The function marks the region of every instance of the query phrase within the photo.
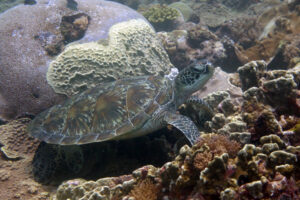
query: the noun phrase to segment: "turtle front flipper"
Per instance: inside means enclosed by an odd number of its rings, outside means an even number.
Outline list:
[[[188,117],[181,115],[169,112],[167,112],[164,118],[165,122],[173,126],[181,131],[189,141],[192,146],[199,138],[200,134],[197,127],[196,126]]]
[[[196,124],[198,128],[203,127],[204,127],[204,123],[209,120],[214,116],[214,112],[212,108],[202,99],[197,97],[198,96],[191,96],[179,109],[180,113],[184,115],[189,117]]]
[[[197,106],[197,110],[202,111],[200,112],[204,112],[209,115],[213,115],[213,109],[209,106],[207,102],[206,102],[202,99],[196,96],[192,96],[189,98],[188,99],[185,104],[192,104],[196,106]]]

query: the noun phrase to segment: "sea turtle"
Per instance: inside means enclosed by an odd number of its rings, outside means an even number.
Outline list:
[[[200,89],[207,81],[212,76],[214,69],[209,63],[194,63],[179,72],[177,76],[173,79],[168,76],[148,76],[134,77],[103,84],[85,91],[70,98],[60,105],[56,105],[36,116],[28,127],[29,133],[33,136],[48,143],[60,144],[64,145],[73,144],[81,144],[111,140],[117,140],[141,136],[159,129],[169,124],[183,132],[192,145],[199,136],[199,131],[193,122],[187,117],[176,113],[177,108],[183,103],[189,101],[203,105],[206,105],[201,99],[189,98],[192,93]]]

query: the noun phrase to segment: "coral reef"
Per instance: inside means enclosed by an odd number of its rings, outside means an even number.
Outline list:
[[[136,0],[115,0],[113,1],[118,2],[120,3],[128,6],[134,9],[137,9],[140,4],[144,2],[145,3],[149,3],[149,0],[142,1]]]
[[[266,71],[266,63],[263,61],[256,61],[245,64],[238,69],[239,74],[243,89],[247,91],[244,93],[247,99],[254,98],[260,98],[254,101],[263,102],[269,102],[267,103],[273,106],[276,106],[278,110],[283,109],[289,109],[291,111],[298,106],[294,101],[297,96],[297,88],[299,84],[299,69],[295,68],[287,71],[281,70]],[[253,92],[257,93],[256,97],[251,94]],[[294,112],[299,113],[296,109]]]
[[[1,0],[0,9],[0,13],[1,13],[8,9],[24,2],[23,0],[3,0],[2,2]]]
[[[109,37],[108,41],[95,42],[80,44],[74,44],[67,47],[50,65],[47,74],[47,81],[57,93],[65,94],[69,96],[85,90],[103,82],[112,81],[121,78],[132,76],[137,76],[155,74],[155,75],[167,73],[172,66],[169,61],[168,56],[155,38],[155,33],[149,25],[142,20],[130,20],[112,26],[109,32]]]
[[[299,69],[281,70],[267,70],[265,61],[256,61],[245,64],[239,68],[239,78],[244,89],[243,96],[237,96],[225,91],[214,92],[208,95],[203,99],[214,109],[214,115],[206,124],[198,143],[191,147],[183,146],[173,161],[165,163],[162,167],[156,167],[149,165],[137,169],[123,181],[110,185],[93,187],[93,192],[83,192],[78,196],[88,198],[94,195],[101,195],[105,199],[121,198],[126,199],[147,198],[170,199],[264,199],[270,198],[277,199],[283,198],[294,199],[299,198],[299,145],[299,140],[297,136],[299,124],[299,107],[295,108],[296,105],[286,103],[299,101],[299,97],[297,85],[299,85]],[[71,198],[70,194],[62,198],[61,194],[66,194],[70,191],[76,190],[91,181],[84,181],[77,186],[73,186],[66,182],[61,185],[57,193],[57,199],[64,199]],[[151,195],[144,191],[144,190],[152,191]],[[96,182],[102,182],[107,179],[100,179]],[[281,109],[279,105],[284,105],[285,109]],[[120,180],[122,177],[110,178]],[[255,77],[251,82],[250,77]],[[106,190],[100,194],[97,192]],[[242,79],[246,79],[243,83]]]
[[[158,31],[165,30],[163,31],[171,30],[173,29],[176,23],[176,19],[177,20],[181,17],[181,13],[176,9],[172,7],[170,7],[164,4],[163,5],[157,4],[158,5],[155,4],[144,10],[142,9],[139,10],[143,15],[154,27],[156,31]]]
[[[180,2],[175,2],[169,5],[169,7],[171,7],[177,9],[182,15],[185,22],[193,20],[194,17],[195,19],[195,15],[196,15],[192,9],[186,4],[182,2],[178,1]]]
[[[184,139],[182,133],[163,129],[163,130],[149,135],[130,140],[115,141],[89,144],[83,145],[72,145],[64,146],[41,143],[35,153],[32,163],[32,170],[34,179],[40,183],[47,184],[58,184],[65,180],[74,178],[95,179],[101,177],[105,177],[118,176],[123,174],[127,174],[139,167],[145,165],[150,162],[154,165],[158,166],[171,159],[178,149],[181,144],[175,144],[175,141]],[[120,163],[122,163],[122,167],[120,169]]]
[[[277,68],[284,69],[288,68],[286,69],[292,68],[299,62],[300,54],[300,38],[299,34],[297,35],[292,37],[291,39],[285,40],[284,41],[280,43],[279,47],[277,48],[275,56],[274,56],[268,65],[268,68],[275,69]]]
[[[185,2],[195,11],[199,10],[200,19],[200,23],[196,25],[192,23],[186,23],[170,33],[161,33],[160,36],[173,64],[179,68],[183,68],[192,59],[206,58],[217,66],[228,72],[235,72],[239,66],[254,60],[265,60],[268,64],[268,69],[286,69],[294,67],[299,61],[299,21],[297,7],[293,1],[281,3],[274,1],[262,2],[247,1],[252,5],[242,11],[235,10],[233,13],[232,8],[225,6],[228,2],[212,1],[208,2],[204,1],[200,3],[192,2]],[[268,9],[261,9],[264,7]],[[238,7],[238,4],[234,4]]]
[[[242,97],[233,95],[228,92],[221,91],[210,94],[203,99],[214,109],[215,115],[205,124],[207,128],[203,131],[198,143],[191,147],[183,146],[174,160],[166,163],[161,167],[155,167],[150,165],[142,167],[136,170],[124,181],[104,186],[93,187],[92,192],[84,191],[75,198],[90,198],[94,195],[107,199],[142,199],[146,198],[171,199],[276,199],[284,198],[291,199],[299,199],[299,146],[293,146],[296,136],[294,131],[298,130],[299,113],[286,110],[274,109],[274,106],[280,105],[286,101],[275,97],[271,101],[268,97],[270,90],[277,96],[284,91],[286,97],[295,101],[300,97],[295,94],[299,80],[299,70],[295,69],[287,71],[279,70],[267,71],[263,61],[248,63],[240,68],[240,79],[254,77],[254,82],[246,81],[242,83],[244,90]],[[68,184],[73,181],[69,181],[62,184],[58,189],[56,199],[68,199],[80,188],[91,181],[84,181],[75,186]],[[91,182],[92,186],[107,179],[100,179],[96,182]],[[109,179],[121,180],[124,176]],[[289,80],[294,82],[291,87]],[[144,191],[151,191],[151,195]],[[69,194],[64,197],[60,194]]]
[[[26,157],[26,154],[34,153],[36,149],[38,142],[32,138],[27,137],[26,124],[31,120],[27,118],[23,118],[23,119],[16,120],[4,125],[0,126],[0,136],[1,154],[5,159],[10,160],[18,160],[22,159]]]
[[[48,64],[54,59],[53,55],[60,53],[64,49],[65,39],[71,41],[75,39],[79,43],[94,42],[107,38],[110,27],[118,22],[127,21],[131,19],[144,19],[142,15],[127,7],[114,2],[94,0],[82,1],[84,0],[76,0],[77,4],[77,10],[73,10],[68,8],[65,1],[52,0],[46,3],[41,0],[33,5],[20,5],[14,8],[8,10],[0,15],[0,30],[2,34],[0,41],[0,45],[6,48],[1,48],[0,53],[0,63],[1,67],[0,80],[0,117],[6,119],[11,119],[19,116],[31,114],[36,114],[48,107],[52,106],[62,100],[64,96],[55,93],[46,80],[46,73],[48,69]],[[73,16],[70,24],[62,26],[61,22],[64,17],[69,17]],[[77,32],[71,31],[77,27],[81,27],[81,31]],[[71,28],[66,30],[61,30],[61,26]],[[71,40],[69,35],[73,35]],[[82,38],[83,30],[85,32]]]
[[[221,152],[229,151],[231,156],[232,155],[236,154],[240,147],[235,142],[231,143],[225,136],[211,135],[207,135],[203,139],[197,146],[192,149],[186,145],[181,148],[179,154],[174,161],[167,163],[162,168],[157,168],[151,165],[145,166],[136,170],[130,175],[113,178],[106,178],[95,181],[73,180],[65,182],[58,188],[56,198],[60,200],[69,198],[73,199],[80,198],[87,199],[96,196],[106,199],[111,199],[123,197],[125,199],[129,199],[133,197],[137,199],[157,199],[157,197],[162,198],[168,193],[173,192],[176,194],[176,189],[188,187],[190,185],[196,183],[197,178],[196,174],[200,172],[199,165],[204,162],[201,158],[200,154],[202,149],[212,153],[214,159],[203,165],[206,171],[202,175],[204,179],[215,173],[216,166],[220,165],[220,159],[228,159],[228,155]],[[217,141],[222,141],[221,145]],[[218,173],[223,173],[220,169]],[[209,172],[209,170],[213,170],[214,172]],[[169,189],[167,186],[171,184]],[[190,174],[194,177],[189,177]]]
[[[201,200],[223,199],[300,199],[300,89],[300,57],[299,0],[248,0],[185,0],[181,1],[159,0],[154,2],[167,5],[158,5],[149,0],[117,0],[144,13],[151,10],[154,27],[158,30],[171,31],[155,33],[143,16],[116,3],[92,0],[84,1],[80,0],[63,2],[55,0],[48,1],[38,0],[36,4],[17,7],[0,14],[1,46],[6,47],[0,50],[0,64],[3,69],[0,74],[0,115],[11,118],[21,115],[32,115],[64,98],[55,92],[71,95],[99,83],[98,80],[113,80],[124,75],[132,76],[152,73],[165,74],[173,64],[180,70],[195,61],[206,60],[217,67],[214,75],[201,90],[193,94],[201,98],[211,108],[201,113],[201,106],[191,103],[183,104],[178,111],[192,119],[198,126],[201,136],[195,146],[188,146],[180,131],[170,126],[152,134],[131,140],[115,141],[76,146],[60,146],[41,143],[27,136],[25,128],[30,119],[24,118],[12,121],[0,120],[0,183],[1,194],[0,199],[54,199],[59,200],[76,199],[139,200],[148,199]],[[49,63],[48,80],[55,89],[51,88],[46,78]],[[96,4],[104,7],[99,13]],[[47,3],[47,13],[42,10]],[[36,1],[24,1],[27,5]],[[172,13],[164,12],[172,7]],[[20,82],[11,85],[13,79]]]
[[[264,61],[258,62],[253,61],[251,62],[246,64],[238,68],[238,72],[240,77],[241,85],[243,90],[246,90],[252,87],[258,87],[259,80],[262,78],[263,74],[267,68],[267,66],[265,62]]]
[[[171,61],[177,68],[182,69],[194,60],[199,60],[204,59],[212,63],[217,66],[217,62],[222,62],[219,60],[224,60],[227,56],[225,52],[226,51],[222,43],[215,34],[214,34],[206,28],[200,25],[195,25],[188,28],[188,30],[175,30],[171,32],[164,32],[158,33],[158,37],[159,37],[170,58]]]
[[[195,12],[199,14],[200,22],[206,25],[210,28],[215,28],[224,23],[224,22],[233,18],[237,16],[232,11],[232,10],[221,3],[216,3],[216,4],[205,2],[200,2],[202,3],[198,3],[194,4],[191,6]]]
[[[29,137],[26,128],[27,125],[30,120],[29,118],[21,118],[0,126],[0,183],[0,187],[1,191],[6,191],[0,193],[0,199],[29,199],[40,200],[49,198],[50,192],[46,189],[40,184],[36,182],[32,179],[31,170],[31,162],[38,145],[39,145],[39,141]],[[51,191],[54,187],[48,187]]]
[[[241,17],[230,20],[227,21],[220,25],[216,31],[217,35],[222,38],[225,35],[231,39],[237,44],[246,49],[256,44],[255,43],[255,42],[259,36],[259,34],[262,30],[261,26],[257,25],[257,17],[252,17],[244,16],[246,17]]]
[[[120,198],[120,194],[122,189],[128,190],[127,188],[132,186],[132,176],[124,176],[117,178],[108,178],[100,179],[97,181],[88,181],[77,179],[65,182],[59,187],[57,191],[57,195],[55,199],[59,200],[68,199],[116,199]]]
[[[254,37],[253,41],[256,41],[252,44],[244,47],[241,51],[244,56],[246,62],[253,60],[258,60],[262,59],[270,62],[268,66],[269,69],[287,69],[293,67],[295,64],[295,60],[299,55],[299,48],[297,44],[299,44],[299,38],[298,36],[300,31],[298,27],[299,21],[298,14],[298,10],[297,6],[291,6],[295,3],[292,1],[267,10],[259,16],[259,17],[254,24],[253,28],[249,27],[246,32],[251,33]],[[252,34],[257,30],[256,33],[261,33],[258,37]]]
[[[223,92],[225,91],[231,95],[231,96],[240,97],[242,96],[242,91],[240,87],[236,87],[238,86],[232,84],[231,80],[233,79],[231,74],[225,72],[221,69],[218,67],[217,67],[211,79],[209,80],[208,81],[205,86],[195,93],[193,94],[196,95],[200,98],[203,98],[210,94],[215,92],[222,91],[222,95],[224,94],[225,96],[223,97],[229,97]],[[214,108],[216,107],[213,107],[218,105],[213,105],[212,109],[213,108]]]
[[[144,200],[156,200],[158,199],[158,195],[159,191],[160,188],[151,181],[151,179],[145,179],[141,181],[136,185],[134,187],[130,192],[129,196],[131,196],[135,198],[135,199]]]
[[[260,2],[257,0],[223,0],[222,3],[228,7],[233,8],[239,10],[243,10],[250,6],[250,5]]]
[[[197,47],[199,48],[201,43],[204,41],[209,40],[218,40],[218,37],[207,29],[203,27],[198,25],[199,26],[192,27],[192,28],[188,30],[188,39],[187,37],[188,43],[192,46],[190,47],[197,48]]]
[[[191,61],[194,58],[190,58],[190,56],[187,52],[187,51],[192,49],[187,45],[187,31],[185,30],[174,30],[176,31],[168,32],[160,32],[157,34],[164,48],[167,52],[169,56],[171,62],[174,66],[180,70],[189,65]]]

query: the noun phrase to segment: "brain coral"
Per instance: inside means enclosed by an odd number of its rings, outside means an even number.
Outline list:
[[[123,5],[111,1],[95,0],[76,0],[77,4],[76,8],[71,9],[67,7],[66,1],[54,0],[38,0],[36,4],[32,5],[19,5],[0,14],[0,31],[1,35],[0,40],[0,64],[1,68],[0,75],[0,118],[9,119],[26,114],[36,114],[45,109],[62,100],[65,96],[56,93],[47,82],[46,77],[49,63],[55,58],[46,50],[60,43],[62,51],[65,43],[61,28],[61,23],[63,18],[71,16],[88,16],[81,19],[89,19],[84,36],[77,39],[76,43],[83,43],[96,41],[107,38],[110,27],[118,22],[127,21],[131,19],[144,19],[142,15]],[[74,20],[75,25],[81,20]],[[156,59],[160,59],[158,51]],[[153,31],[149,34],[153,37]],[[131,57],[139,62],[137,58]],[[135,41],[135,38],[130,39]]]
[[[96,42],[92,42],[81,44],[73,44],[69,46],[51,63],[47,73],[47,80],[56,92],[68,95],[72,95],[102,82],[115,80],[124,77],[145,75],[152,74],[163,74],[172,67],[169,60],[168,56],[156,38],[155,32],[150,25],[141,19],[134,19],[113,25],[109,31],[109,39]]]

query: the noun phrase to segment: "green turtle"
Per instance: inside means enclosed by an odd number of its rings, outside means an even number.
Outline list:
[[[52,107],[36,116],[28,127],[29,133],[33,136],[48,143],[65,145],[74,144],[83,144],[111,140],[115,140],[131,138],[141,136],[159,129],[169,124],[180,130],[192,144],[196,141],[199,136],[199,131],[193,122],[187,117],[176,113],[177,108],[185,102],[189,102],[189,98],[194,103],[205,105],[205,103],[200,99],[196,101],[195,98],[190,98],[191,94],[200,89],[209,79],[212,76],[214,69],[209,63],[194,63],[179,72],[177,76],[144,76],[118,80],[113,82],[103,84],[87,90],[70,98],[63,103]]]

